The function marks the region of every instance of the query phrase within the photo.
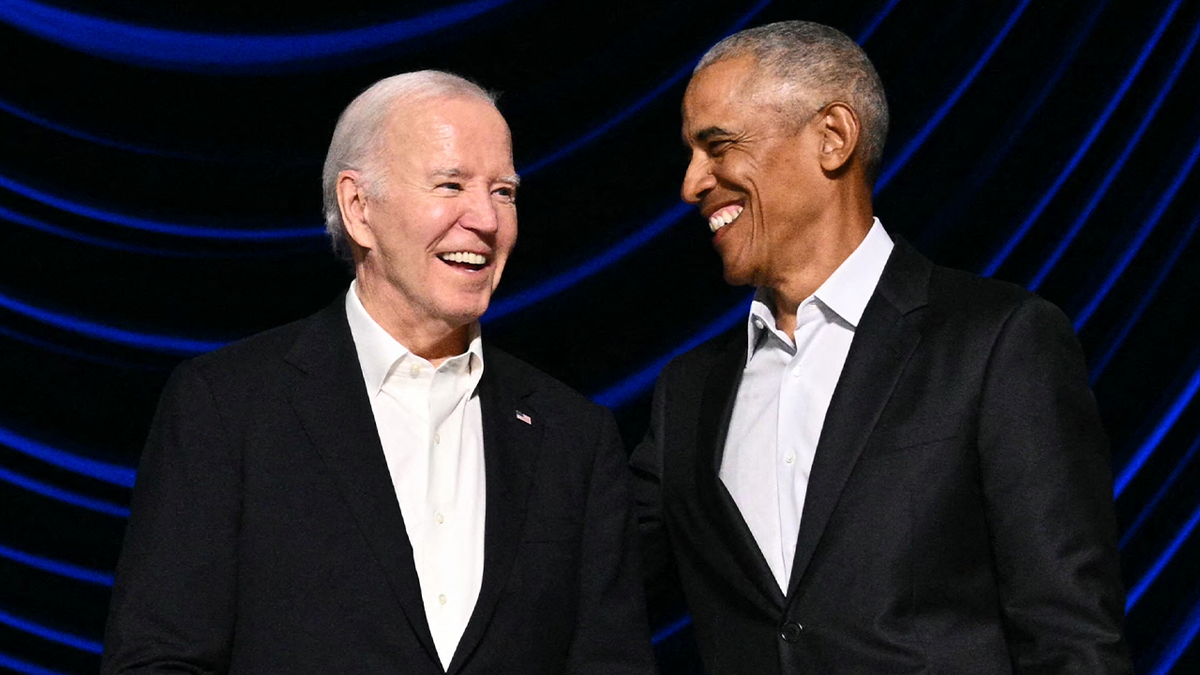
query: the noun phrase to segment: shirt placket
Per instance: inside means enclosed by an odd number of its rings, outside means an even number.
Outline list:
[[[453,597],[452,589],[462,589],[458,579],[461,562],[452,554],[461,547],[456,546],[456,534],[462,532],[455,509],[459,471],[464,397],[459,385],[461,360],[456,358],[443,363],[432,375],[429,400],[430,436],[429,450],[430,468],[426,504],[431,571],[435,580],[429,611],[447,621],[462,598]]]
[[[810,459],[815,440],[811,438],[811,403],[810,383],[806,376],[806,358],[813,353],[811,346],[822,319],[820,309],[811,301],[799,308],[794,334],[796,350],[786,365],[779,391],[779,413],[777,419],[777,444],[778,496],[782,553],[785,576],[790,577],[802,510],[806,494]]]

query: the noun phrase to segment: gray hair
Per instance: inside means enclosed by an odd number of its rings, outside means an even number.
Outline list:
[[[869,183],[873,183],[878,173],[889,124],[887,102],[880,78],[864,51],[850,38],[834,28],[808,21],[783,21],[741,31],[721,40],[701,58],[693,74],[718,62],[751,55],[763,70],[796,90],[788,104],[805,109],[788,111],[793,120],[808,116],[811,106],[841,99],[858,113],[862,129],[859,141],[860,154]],[[821,97],[820,101],[808,100],[813,96]]]
[[[347,170],[359,171],[365,179],[364,189],[370,192],[380,177],[376,163],[385,138],[385,130],[391,114],[400,104],[409,105],[434,98],[475,98],[495,106],[496,96],[467,79],[451,73],[434,70],[424,70],[396,75],[378,81],[355,98],[341,114],[335,127],[322,172],[323,206],[326,228],[335,253],[344,260],[352,261],[349,237],[342,219],[337,197],[337,183],[339,172]]]

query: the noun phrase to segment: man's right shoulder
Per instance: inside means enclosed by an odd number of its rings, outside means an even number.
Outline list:
[[[313,315],[239,339],[211,352],[199,355],[180,364],[176,371],[188,371],[197,374],[216,387],[250,387],[269,379],[287,365],[285,359],[301,334],[308,330],[332,308],[326,308]]]
[[[698,345],[671,358],[658,376],[659,383],[681,377],[686,379],[708,370],[716,360],[730,349],[738,348],[740,339],[745,337],[746,329],[744,321],[739,321],[736,325]]]

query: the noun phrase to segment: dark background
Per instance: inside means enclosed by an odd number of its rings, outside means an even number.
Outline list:
[[[882,222],[938,262],[1034,287],[1070,314],[1082,339],[1112,444],[1128,605],[1128,634],[1141,674],[1200,673],[1200,533],[1197,389],[1200,384],[1199,250],[1193,236],[1200,221],[1199,3],[1194,0],[1097,0],[1066,2],[935,0],[689,1],[576,3],[529,0],[481,0],[441,6],[417,2],[327,3],[322,10],[262,1],[0,0],[0,542],[0,670],[37,674],[95,672],[110,586],[138,455],[160,388],[175,362],[230,340],[312,313],[343,292],[349,279],[320,234],[319,168],[338,111],[362,89],[387,74],[432,67],[460,72],[501,93],[522,175],[520,241],[485,323],[486,337],[614,408],[630,442],[644,430],[652,379],[667,357],[743,320],[748,290],[724,286],[705,223],[677,199],[686,157],[679,139],[679,103],[691,65],[710,44],[740,27],[801,17],[836,25],[863,44],[887,86],[893,124],[875,205]],[[666,675],[697,672],[688,630],[676,606],[654,606],[657,645]]]

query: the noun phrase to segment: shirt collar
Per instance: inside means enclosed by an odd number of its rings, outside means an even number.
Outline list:
[[[814,293],[815,297],[853,327],[857,327],[868,303],[875,290],[894,245],[892,240],[883,228],[879,220],[875,218],[872,226],[862,242]]]
[[[872,226],[861,243],[801,306],[810,302],[818,302],[833,312],[852,327],[856,328],[877,285],[894,245],[893,241],[883,228],[878,218],[874,218]],[[756,290],[751,306],[747,322],[748,340],[747,363],[756,350],[761,332],[768,330],[775,331],[774,301],[772,289],[761,287]]]
[[[420,358],[395,339],[368,314],[357,295],[357,280],[351,282],[345,301],[347,318],[368,392],[373,396],[379,392],[395,364],[406,357]],[[473,390],[483,373],[483,356],[480,324],[476,320],[468,327],[468,347],[465,353],[447,360],[447,364],[467,357],[467,370]]]

